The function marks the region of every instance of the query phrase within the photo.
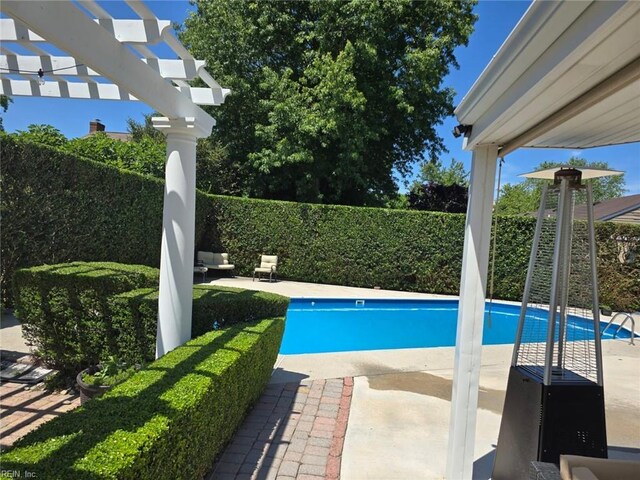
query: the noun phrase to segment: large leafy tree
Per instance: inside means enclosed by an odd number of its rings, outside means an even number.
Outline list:
[[[68,142],[68,140],[65,135],[61,133],[58,129],[50,125],[44,124],[30,124],[27,128],[27,130],[18,130],[13,135],[30,142],[39,143],[58,148],[64,148]]]
[[[549,182],[533,179],[526,179],[518,184],[505,184],[500,191],[500,197],[496,206],[497,212],[501,214],[523,214],[537,211],[540,202],[543,185]],[[625,192],[625,183],[624,174],[587,180],[586,183],[592,184],[593,201],[597,202],[623,196]],[[578,157],[571,157],[568,162],[542,162],[535,170],[541,170],[559,166],[588,167],[610,169],[608,162],[591,161]]]
[[[89,136],[70,140],[65,148],[68,152],[100,162],[139,173],[163,178],[165,158],[165,147],[150,137],[144,137],[137,141],[123,141],[111,138],[101,131]]]
[[[43,144],[83,157],[143,174],[162,177],[164,172],[165,152],[165,146],[154,139],[144,135],[136,141],[125,142],[108,137],[105,133],[99,132],[95,134],[70,140],[56,128],[50,125],[42,124],[32,124],[24,131],[18,131],[12,135],[25,140]]]
[[[252,0],[194,0],[197,10],[187,20],[180,37],[196,57],[205,59],[212,74],[233,92],[222,107],[211,109],[218,122],[213,139],[222,143],[236,164],[243,194],[254,196],[315,202],[353,204],[379,204],[395,192],[394,170],[401,176],[409,175],[412,165],[425,155],[434,161],[445,148],[434,127],[452,113],[453,91],[441,84],[451,65],[458,67],[453,53],[456,46],[466,44],[476,17],[472,14],[473,0],[390,1],[380,2],[322,0],[263,2]]]
[[[25,140],[43,144],[63,150],[76,155],[142,174],[163,178],[166,155],[166,136],[152,126],[152,115],[146,115],[142,123],[128,118],[128,130],[131,137],[130,141],[123,141],[111,138],[104,133],[100,132],[91,135],[70,140],[56,128],[50,125],[32,124],[24,131],[18,131],[12,135]],[[211,193],[231,195],[241,195],[239,169],[230,161],[225,149],[218,141],[208,138],[198,140],[196,155],[196,185],[198,189]]]

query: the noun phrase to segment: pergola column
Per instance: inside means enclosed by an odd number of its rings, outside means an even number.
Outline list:
[[[491,223],[494,188],[498,146],[482,146],[473,150],[469,196],[466,218],[457,329],[447,463],[446,477],[451,480],[472,478],[482,342],[486,286],[491,232]]]
[[[189,117],[185,118],[171,119],[163,117],[153,117],[153,126],[165,134],[167,139],[167,159],[165,167],[165,181],[158,309],[158,323],[156,349],[156,359],[191,339],[195,220],[195,208],[196,146],[197,138],[208,136],[210,132],[198,125],[194,118]]]

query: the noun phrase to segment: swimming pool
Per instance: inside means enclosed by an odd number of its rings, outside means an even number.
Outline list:
[[[346,299],[292,299],[288,310],[285,331],[280,351],[281,354],[318,353],[386,349],[455,346],[458,300],[395,300],[373,299],[362,300]],[[490,322],[485,311],[483,345],[510,344],[514,342],[520,310],[518,305],[493,303]],[[589,329],[588,323],[576,316],[569,319],[578,328]],[[620,330],[617,338],[629,338],[629,331]],[[612,338],[612,328],[602,338]]]

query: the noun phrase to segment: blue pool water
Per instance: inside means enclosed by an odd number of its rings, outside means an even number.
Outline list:
[[[287,314],[285,331],[280,354],[317,353],[385,349],[455,346],[458,300],[393,300],[371,299],[364,300],[342,299],[292,299]],[[490,322],[486,311],[483,334],[483,344],[489,345],[514,343],[520,310],[520,306],[493,303]],[[569,322],[580,328],[589,329],[588,323],[577,317],[570,317]],[[629,331],[620,330],[618,338],[629,338]],[[613,329],[609,329],[603,338],[612,338]]]

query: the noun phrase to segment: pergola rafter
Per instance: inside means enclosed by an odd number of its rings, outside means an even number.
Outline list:
[[[220,86],[206,70],[204,62],[194,58],[173,34],[170,21],[157,19],[142,1],[126,1],[138,19],[115,19],[95,1],[2,0],[0,10],[6,18],[0,19],[0,93],[11,96],[47,97],[73,99],[140,100],[166,117],[153,117],[153,125],[167,136],[167,144],[161,252],[157,340],[156,355],[160,356],[190,339],[191,331],[195,217],[195,167],[196,139],[209,135],[216,121],[198,105],[221,105],[230,91]],[[173,58],[161,58],[153,52],[162,44]],[[208,87],[192,87],[188,82],[200,78]]]
[[[171,22],[164,20],[120,20],[114,19],[110,18],[98,18],[92,19],[97,23],[107,30],[111,32],[116,39],[122,43],[141,44],[156,44],[162,40],[161,33],[167,28],[171,28]],[[34,42],[42,42],[46,44],[47,40],[36,33],[30,30],[23,24],[12,19],[9,18],[5,19],[0,19],[1,38],[3,42],[19,42],[23,41]]]

